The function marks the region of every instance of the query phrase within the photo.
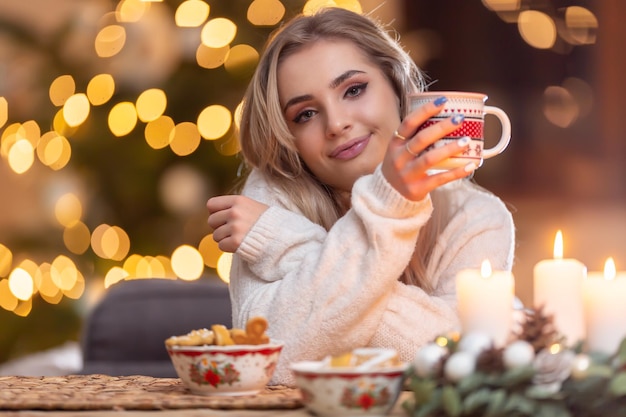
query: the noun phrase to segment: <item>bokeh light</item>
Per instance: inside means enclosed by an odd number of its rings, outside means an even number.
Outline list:
[[[119,137],[127,135],[135,128],[138,118],[135,106],[132,102],[120,102],[111,109],[108,120],[109,129],[114,135]]]
[[[521,0],[482,0],[483,5],[489,9],[496,12],[507,12],[519,10],[520,6]]]
[[[526,43],[538,49],[549,49],[555,44],[557,34],[556,25],[553,19],[548,15],[542,12],[534,10],[527,10],[520,13],[518,21],[518,29],[520,34]]]
[[[97,106],[107,103],[112,97],[115,91],[115,81],[111,74],[99,74],[93,77],[89,82],[87,86],[86,94],[91,104]]]
[[[64,255],[58,255],[52,262],[50,268],[50,274],[52,281],[60,290],[65,291],[71,290],[77,282],[79,273],[75,264],[70,258]]]
[[[66,227],[71,227],[81,219],[83,211],[82,204],[76,195],[72,193],[66,193],[57,200],[55,207],[55,217],[60,224]]]
[[[74,78],[70,75],[62,75],[53,80],[49,88],[49,97],[53,105],[59,107],[64,105],[65,101],[75,93],[75,89],[76,87]]]
[[[27,139],[31,144],[34,149],[36,147],[40,139],[41,130],[37,122],[33,120],[29,120],[21,124],[21,125],[17,131],[16,134],[21,138]]]
[[[118,4],[116,11],[116,17],[119,22],[123,22],[127,23],[138,22],[144,15],[149,8],[150,4],[143,0],[121,0]]]
[[[220,250],[218,245],[213,238],[213,234],[209,234],[202,239],[198,247],[198,249],[201,254],[203,259],[206,266],[212,268],[217,268],[219,257],[224,253]]]
[[[200,27],[207,19],[210,12],[210,6],[205,1],[199,0],[185,0],[177,7],[175,14],[175,22],[178,27]]]
[[[230,50],[224,63],[224,68],[230,73],[242,77],[247,77],[251,75],[256,67],[259,59],[259,53],[251,45],[241,44],[232,47]]]
[[[196,58],[197,64],[201,67],[208,69],[212,69],[217,68],[224,64],[230,50],[229,44],[220,48],[215,48],[209,47],[201,43],[196,50]]]
[[[204,269],[204,264],[202,256],[197,249],[189,245],[182,245],[176,248],[172,254],[171,259],[172,268],[178,277],[184,280],[196,280],[201,276]]]
[[[594,44],[596,40],[596,32],[598,28],[598,21],[595,15],[586,8],[578,6],[571,6],[566,8],[565,15],[565,24],[568,30],[568,41],[573,44],[578,45]]]
[[[137,273],[147,277],[162,278],[167,278],[167,274],[165,266],[163,262],[158,258],[150,256],[145,256],[139,263],[137,269]]]
[[[71,137],[76,131],[78,127],[69,126],[65,120],[63,113],[63,107],[55,115],[53,122],[53,129],[57,134],[62,135],[67,137]]]
[[[172,151],[179,156],[186,156],[192,154],[197,149],[200,144],[201,138],[198,128],[194,123],[188,122],[183,122],[176,125],[173,131],[171,142],[169,144]]]
[[[231,43],[233,40],[237,32],[237,25],[229,19],[220,17],[209,20],[202,29],[201,34],[201,40],[204,45],[213,48],[221,48]]]
[[[159,182],[159,194],[165,208],[172,213],[182,216],[188,216],[197,211],[198,207],[202,207],[207,198],[206,193],[206,183],[202,174],[194,168],[185,164],[178,164],[167,169],[162,176]]]
[[[142,122],[148,122],[153,121],[162,116],[165,111],[167,104],[167,96],[163,90],[156,88],[152,88],[141,93],[137,99],[136,104],[137,115]]]
[[[105,58],[111,57],[119,53],[122,49],[126,41],[126,32],[123,26],[117,25],[110,25],[103,28],[96,37],[95,42],[95,50],[98,56]]]
[[[571,125],[576,119],[579,113],[579,108],[574,98],[568,90],[560,86],[548,86],[544,92],[544,115],[553,124],[562,128],[565,128]]]
[[[218,275],[224,282],[229,283],[230,281],[230,272],[232,264],[232,253],[222,253],[218,259],[216,271]]]
[[[130,275],[125,269],[121,267],[115,266],[108,271],[105,276],[104,285],[105,288],[109,288],[110,286],[123,280]]]
[[[105,224],[101,224],[94,229],[91,235],[91,246],[95,254],[101,258],[121,261],[126,257],[130,249],[130,239],[125,231],[118,226],[112,226]]]
[[[0,128],[4,126],[8,120],[8,103],[5,97],[0,96]]]
[[[3,158],[7,158],[10,148],[17,140],[17,135],[19,130],[21,126],[19,123],[13,123],[6,128],[3,132],[0,138],[0,154]]]
[[[19,300],[24,301],[28,300],[32,297],[34,288],[33,280],[30,274],[25,270],[21,268],[15,268],[11,273],[8,279],[9,288],[12,294]]]
[[[24,139],[17,135],[17,130],[19,129],[19,125],[12,125],[6,129],[2,137],[2,140],[0,144],[0,154],[3,158],[8,159],[10,151],[12,147],[19,139]]]
[[[256,26],[273,26],[280,22],[283,18],[285,13],[285,7],[280,0],[254,0],[249,6],[247,12],[247,18],[250,23]]]
[[[41,138],[36,151],[39,160],[45,165],[55,170],[58,170],[62,168],[69,162],[71,155],[71,147],[68,140],[63,136],[61,136],[54,131],[51,131],[44,134]]]
[[[130,240],[126,232],[118,226],[111,226],[113,227],[106,228],[102,234],[100,245],[104,254],[106,259],[118,260],[123,260],[129,252],[130,246]]]
[[[30,169],[34,161],[34,150],[32,144],[26,139],[18,139],[10,148],[8,152],[8,161],[9,165],[13,171],[19,174],[22,174]]]
[[[63,241],[67,249],[74,254],[80,255],[86,252],[90,248],[91,235],[88,226],[80,220],[70,226],[65,228],[63,232]]]
[[[86,283],[84,278],[81,272],[78,269],[76,272],[76,280],[74,284],[71,289],[63,291],[63,295],[68,298],[76,300],[80,298],[83,294],[85,290]]]
[[[90,110],[90,102],[86,95],[82,93],[77,93],[68,98],[63,106],[63,116],[67,124],[71,127],[75,127],[81,125],[88,117]]]
[[[63,294],[60,288],[53,281],[51,273],[51,263],[44,263],[40,265],[38,272],[34,275],[36,286],[41,297],[47,302],[51,304],[57,304],[63,299]]]
[[[0,279],[0,307],[6,310],[10,311],[14,311],[18,304],[18,300],[16,296],[12,293],[9,287],[9,283],[8,279]]]
[[[198,117],[197,124],[199,132],[203,138],[210,140],[218,139],[228,132],[231,125],[231,118],[232,120],[231,112],[225,107],[221,105],[210,105],[201,111]]]
[[[9,273],[12,266],[13,259],[13,255],[10,249],[4,245],[0,243],[0,277],[6,277]]]
[[[154,149],[161,149],[169,146],[173,137],[173,132],[175,128],[175,124],[172,118],[168,116],[162,116],[147,123],[144,132],[145,139],[149,146]]]
[[[19,316],[24,317],[28,316],[30,313],[32,309],[32,299],[30,299],[26,301],[18,301],[18,304],[13,311],[13,313]]]

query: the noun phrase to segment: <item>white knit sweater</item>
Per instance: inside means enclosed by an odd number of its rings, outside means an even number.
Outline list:
[[[444,186],[455,212],[436,242],[427,270],[435,292],[431,296],[418,287],[401,283],[397,280],[410,261],[420,229],[430,217],[432,207],[430,197],[418,202],[408,201],[390,186],[378,168],[373,174],[360,178],[353,187],[352,208],[328,231],[299,214],[258,172],[252,172],[242,193],[270,206],[248,233],[233,258],[230,288],[233,311],[233,327],[244,327],[248,318],[259,315],[268,318],[270,338],[286,341],[271,383],[290,385],[295,383],[288,364],[301,360],[318,360],[327,355],[342,353],[358,347],[394,347],[403,361],[411,361],[419,347],[442,333],[458,328],[454,277],[463,268],[478,268],[484,259],[489,259],[494,269],[511,270],[514,248],[514,228],[511,214],[500,200],[491,194],[462,184],[463,180]]]

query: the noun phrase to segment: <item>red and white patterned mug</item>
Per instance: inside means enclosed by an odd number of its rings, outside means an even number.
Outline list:
[[[497,107],[484,105],[488,95],[481,93],[450,91],[430,91],[411,95],[411,111],[442,96],[446,97],[447,101],[440,113],[430,119],[417,129],[418,131],[451,116],[459,114],[464,115],[464,120],[459,128],[437,141],[433,146],[437,147],[466,136],[470,137],[470,144],[465,151],[444,161],[433,168],[435,170],[446,170],[466,165],[471,162],[475,163],[477,167],[481,166],[484,160],[497,155],[504,151],[510,142],[511,134],[511,126],[509,118],[503,110]],[[484,123],[486,114],[494,115],[501,123],[501,136],[496,145],[490,148],[484,148]]]

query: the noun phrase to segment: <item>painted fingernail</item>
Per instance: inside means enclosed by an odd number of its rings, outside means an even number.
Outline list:
[[[452,123],[455,125],[457,125],[463,122],[464,118],[464,115],[460,114],[458,114],[452,117]]]
[[[471,140],[469,136],[464,136],[457,140],[457,145],[461,147],[463,147],[467,146],[470,142],[470,140]]]
[[[477,167],[476,163],[475,162],[471,162],[466,165],[465,164],[464,171],[466,172],[470,172],[474,171]]]
[[[447,102],[447,98],[445,96],[441,96],[436,99],[435,98],[434,102],[433,102],[435,106],[440,106]]]

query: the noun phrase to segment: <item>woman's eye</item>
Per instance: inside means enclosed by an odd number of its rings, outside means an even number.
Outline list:
[[[355,85],[349,87],[346,92],[346,96],[349,97],[356,97],[360,95],[367,87],[367,83],[363,83]]]
[[[315,111],[311,110],[306,110],[297,114],[293,121],[296,123],[301,123],[306,121],[313,117]]]

